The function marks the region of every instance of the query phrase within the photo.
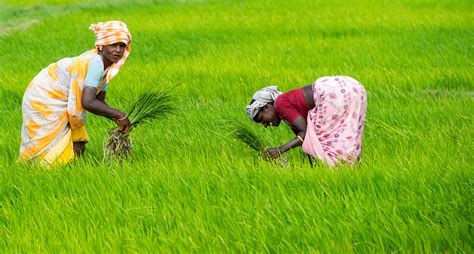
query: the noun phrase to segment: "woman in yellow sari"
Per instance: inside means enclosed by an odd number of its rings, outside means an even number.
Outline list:
[[[64,58],[42,70],[30,83],[25,92],[22,103],[22,110],[23,122],[21,132],[20,160],[37,161],[44,165],[51,165],[66,164],[84,152],[85,145],[90,140],[84,127],[86,121],[86,111],[112,119],[124,132],[130,128],[130,122],[125,113],[108,105],[105,100],[107,86],[112,78],[118,73],[120,68],[125,62],[131,50],[131,35],[123,22],[117,21],[109,21],[90,25],[90,29],[94,31],[96,37],[95,48],[73,58]]]

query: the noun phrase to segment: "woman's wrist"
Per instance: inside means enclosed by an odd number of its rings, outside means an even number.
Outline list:
[[[121,121],[126,119],[127,117],[127,115],[125,115],[122,117],[115,120],[117,121]]]
[[[280,147],[277,147],[278,150],[280,154],[281,154],[287,151],[288,150],[284,145]]]
[[[117,109],[114,113],[112,118],[116,121],[124,120],[126,118],[126,114],[118,110]]]

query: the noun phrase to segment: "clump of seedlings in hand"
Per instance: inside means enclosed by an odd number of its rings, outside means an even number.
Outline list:
[[[104,157],[106,160],[115,159],[123,159],[129,157],[132,153],[132,141],[130,135],[131,131],[137,126],[142,124],[142,123],[155,121],[161,119],[169,113],[173,111],[175,108],[172,102],[172,98],[168,92],[162,91],[153,91],[141,94],[128,110],[128,118],[131,124],[131,128],[124,132],[117,128],[110,131],[103,147],[104,153]]]
[[[239,121],[235,120],[230,127],[233,137],[241,142],[245,144],[251,149],[257,152],[258,156],[266,160],[270,160],[266,150],[268,146],[266,146],[264,141],[256,135],[252,129],[247,125]],[[287,157],[283,155],[275,160],[276,163],[285,168],[287,164]]]

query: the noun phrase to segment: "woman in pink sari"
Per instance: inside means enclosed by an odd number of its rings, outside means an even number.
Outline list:
[[[305,153],[322,161],[331,166],[335,166],[339,163],[353,164],[360,161],[361,149],[366,112],[366,92],[361,83],[351,77],[343,76],[330,76],[319,78],[312,84],[284,93],[278,91],[276,86],[270,86],[257,91],[253,96],[251,103],[245,108],[250,119],[267,127],[272,126],[278,127],[282,119],[292,129],[296,137],[281,146],[267,149],[266,153],[269,158],[274,159],[278,157],[283,153],[295,147],[301,146]]]

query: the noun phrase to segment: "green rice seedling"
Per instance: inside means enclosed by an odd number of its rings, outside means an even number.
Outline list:
[[[130,134],[133,129],[140,124],[160,119],[170,112],[174,109],[170,94],[164,91],[153,91],[141,94],[128,110],[128,117],[131,123],[131,128],[125,132],[123,132],[117,128],[110,131],[103,147],[105,159],[119,158],[122,159],[131,155],[132,151],[132,141],[130,137]]]
[[[248,146],[252,149],[259,153],[261,153],[266,147],[266,146],[263,140],[252,131],[249,126],[241,122],[237,121],[236,120],[233,126],[232,125],[233,133],[232,131],[234,138],[235,138]]]
[[[262,139],[258,136],[255,133],[248,125],[241,122],[237,120],[235,120],[230,127],[232,131],[231,131],[234,138],[240,141],[248,146],[248,147],[257,152],[259,157],[268,160],[265,148],[269,148]],[[275,160],[281,167],[286,167],[288,159],[286,155],[282,155],[281,157]]]

